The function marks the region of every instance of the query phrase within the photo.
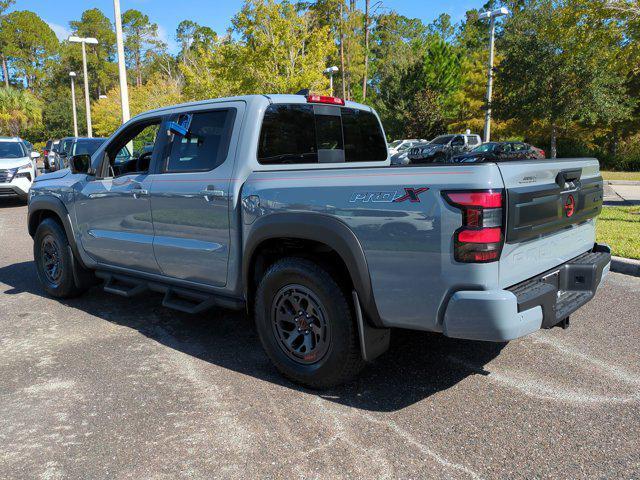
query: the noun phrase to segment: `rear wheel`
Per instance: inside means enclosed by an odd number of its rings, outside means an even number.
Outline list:
[[[34,239],[34,257],[38,277],[45,290],[52,296],[59,298],[69,298],[80,295],[91,285],[77,287],[74,280],[73,269],[74,261],[65,232],[59,223],[48,217],[38,226]]]
[[[265,351],[281,373],[293,381],[311,388],[327,388],[346,382],[355,376],[365,365],[360,352],[357,329],[350,306],[345,294],[328,272],[309,260],[297,258],[285,258],[272,265],[261,280],[256,296],[255,312],[257,329]]]

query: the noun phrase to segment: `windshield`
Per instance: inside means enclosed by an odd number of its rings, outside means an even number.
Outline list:
[[[105,139],[81,139],[76,142],[73,146],[72,155],[79,155],[84,154],[91,155],[101,146]]]
[[[26,153],[22,144],[18,142],[0,142],[0,158],[21,158],[26,156]]]
[[[447,135],[443,136],[440,136],[435,138],[431,143],[431,144],[438,145],[444,145],[449,143],[454,137],[453,135]]]
[[[399,146],[402,142],[401,140],[396,140],[398,141],[394,141],[389,144],[389,148],[395,148]]]
[[[477,147],[472,151],[475,152],[493,152],[497,146],[497,144],[495,143],[487,143]]]

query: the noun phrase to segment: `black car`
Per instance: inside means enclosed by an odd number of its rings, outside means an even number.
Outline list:
[[[83,154],[92,155],[107,138],[97,137],[88,138],[86,137],[65,137],[60,140],[57,150],[54,147],[55,155],[55,165],[50,167],[51,170],[59,170],[67,167],[67,159],[73,156]]]
[[[544,158],[544,152],[523,142],[488,142],[477,147],[472,151],[455,156],[450,160],[454,163],[481,163],[487,161],[503,161],[533,159],[540,159]]]
[[[479,135],[473,134],[454,134],[452,135],[442,135],[437,137],[427,144],[414,147],[409,150],[408,158],[411,164],[430,163],[437,163],[450,162],[452,157],[468,152],[481,144],[481,139]]]

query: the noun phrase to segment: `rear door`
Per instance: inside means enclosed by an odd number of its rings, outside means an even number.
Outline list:
[[[156,171],[151,189],[151,206],[155,233],[153,245],[155,256],[163,274],[173,278],[215,286],[226,286],[230,239],[229,211],[231,179],[240,125],[245,106],[244,102],[227,102],[202,110],[186,110],[175,115],[171,120],[187,130],[184,134],[179,133],[180,129],[173,131],[164,160]]]
[[[508,287],[555,267],[593,248],[595,241],[595,219],[601,211],[603,200],[603,184],[598,161],[594,159],[569,159],[565,160],[542,161],[538,160],[511,161],[498,164],[506,189],[506,223],[505,242],[500,262],[500,282],[502,287]]]

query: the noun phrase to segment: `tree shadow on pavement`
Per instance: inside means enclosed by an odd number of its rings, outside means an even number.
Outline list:
[[[404,408],[455,385],[469,376],[485,373],[484,366],[498,356],[505,344],[474,342],[450,339],[438,334],[408,331],[393,331],[391,346],[388,352],[366,368],[356,380],[345,386],[323,391],[308,390],[291,383],[279,375],[264,353],[252,322],[244,313],[217,310],[198,315],[189,315],[164,308],[160,304],[162,296],[151,293],[130,299],[107,294],[98,285],[81,297],[61,302],[69,307],[81,310],[101,319],[134,329],[158,343],[219,366],[338,403],[369,411],[394,411]],[[0,282],[11,287],[3,294],[8,295],[26,292],[47,298],[37,279],[33,262],[24,262],[0,268]],[[55,299],[46,299],[52,302],[60,301]]]

